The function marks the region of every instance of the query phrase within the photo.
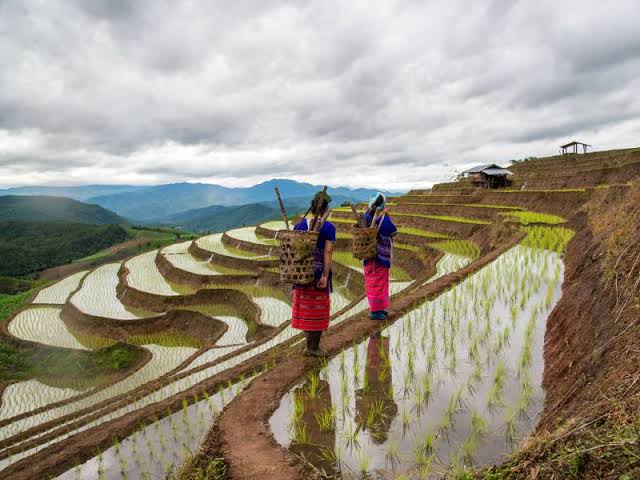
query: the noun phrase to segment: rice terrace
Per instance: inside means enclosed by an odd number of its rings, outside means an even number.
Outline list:
[[[41,281],[22,293],[2,296],[2,344],[54,364],[73,357],[72,374],[52,369],[6,378],[0,386],[0,479],[299,479],[322,478],[367,479],[484,479],[640,478],[640,148],[529,159],[507,167],[512,174],[509,185],[490,189],[474,184],[473,175],[387,199],[388,210],[398,228],[390,277],[391,306],[385,321],[370,321],[362,265],[351,253],[353,214],[351,205],[335,206],[330,220],[336,227],[330,327],[321,339],[328,358],[304,357],[304,336],[291,326],[291,285],[279,281],[279,243],[285,224],[280,218],[219,233],[190,236],[159,233],[144,251],[119,251],[96,263],[86,262],[52,280]],[[83,374],[74,365],[91,365]],[[13,361],[9,349],[1,361]]]

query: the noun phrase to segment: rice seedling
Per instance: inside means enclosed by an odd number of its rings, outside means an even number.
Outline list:
[[[357,457],[358,463],[358,467],[361,474],[366,474],[368,471],[371,464],[371,457],[367,454],[365,448],[359,451]]]
[[[508,445],[513,445],[515,442],[516,431],[515,428],[515,422],[516,416],[513,409],[510,405],[509,407],[507,407],[505,427],[505,437]]]
[[[487,419],[478,412],[474,410],[471,417],[471,432],[475,437],[479,438],[485,435],[488,431],[488,424]]]
[[[337,410],[334,404],[330,407],[324,407],[320,413],[315,415],[315,418],[317,422],[321,432],[327,432],[335,430],[335,423],[337,414]]]
[[[310,399],[317,399],[320,392],[321,391],[320,380],[319,376],[317,372],[311,372],[308,374],[307,389],[307,394]]]
[[[359,444],[358,440],[360,431],[360,426],[354,426],[354,424],[350,422],[347,428],[343,432],[345,444],[349,449],[359,448]]]
[[[461,454],[463,459],[468,463],[473,463],[473,457],[478,447],[478,441],[476,435],[471,435],[466,438],[461,447]]]
[[[299,422],[295,425],[294,432],[294,439],[293,437],[294,442],[300,445],[306,445],[310,444],[310,439],[309,432],[306,425]]]
[[[391,464],[392,467],[394,467],[399,463],[400,459],[400,454],[398,442],[392,438],[387,444],[385,452],[385,459],[387,463]]]

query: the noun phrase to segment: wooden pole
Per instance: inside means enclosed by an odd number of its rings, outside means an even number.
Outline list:
[[[280,193],[278,187],[275,187],[275,190],[279,204],[280,209],[283,217],[286,228],[286,230],[290,230],[290,228],[288,220]]]
[[[351,204],[351,209],[355,219],[357,223],[360,228],[364,228],[365,226],[364,218],[358,213],[356,208],[354,204],[352,202]]]
[[[317,223],[312,231],[319,232],[323,224],[328,218],[331,214],[332,212],[333,211],[329,208],[328,207],[325,213],[322,217]]]
[[[315,227],[319,219],[317,214],[319,213],[315,212],[310,227],[309,225],[309,230],[314,231],[315,231]],[[322,203],[325,198],[328,186],[327,188],[326,184],[323,189],[319,198],[318,205],[317,204],[318,208]]]

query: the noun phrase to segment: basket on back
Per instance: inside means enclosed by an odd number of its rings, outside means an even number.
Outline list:
[[[308,284],[314,281],[315,265],[315,252],[319,234],[314,231],[290,230],[281,230],[278,235],[280,242],[280,278],[282,282],[298,284]]]
[[[362,227],[358,225],[351,226],[353,256],[359,260],[363,260],[375,258],[377,254],[377,236],[378,230],[375,228]]]

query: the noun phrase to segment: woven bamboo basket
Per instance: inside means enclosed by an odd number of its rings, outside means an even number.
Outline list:
[[[375,228],[364,228],[354,224],[351,229],[352,239],[352,249],[354,257],[361,260],[370,259],[376,257],[377,251],[377,236],[378,230]]]
[[[289,230],[281,230],[278,235],[280,242],[280,280],[285,283],[302,284],[308,284],[314,281],[315,265],[315,253],[318,236],[318,232]]]

